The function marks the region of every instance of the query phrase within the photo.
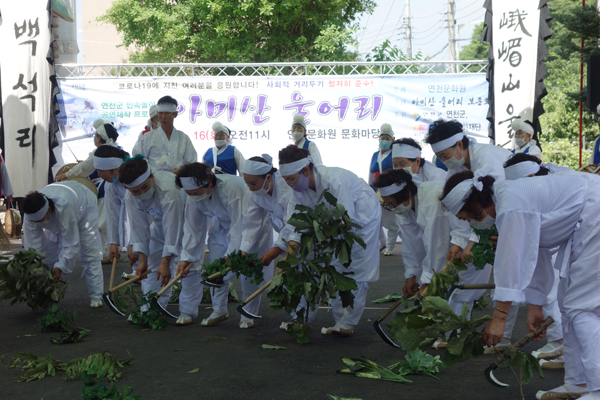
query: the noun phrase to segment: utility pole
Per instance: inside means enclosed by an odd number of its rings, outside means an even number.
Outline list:
[[[406,0],[406,8],[407,12],[406,21],[406,27],[407,49],[407,55],[409,59],[412,59],[412,46],[411,27],[411,23],[410,4],[410,0]]]
[[[448,0],[448,10],[447,14],[448,32],[448,43],[449,57],[450,61],[454,61],[457,59],[456,54],[456,49],[455,42],[456,44],[455,29],[455,23],[456,25],[455,16],[455,0]],[[452,67],[452,71],[455,72],[457,71],[454,65]]]

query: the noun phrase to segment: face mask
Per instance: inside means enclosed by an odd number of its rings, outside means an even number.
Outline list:
[[[465,160],[464,159],[464,154],[463,152],[463,157],[460,159],[455,158],[456,152],[456,148],[455,151],[454,156],[443,162],[445,166],[449,169],[455,169],[459,168],[464,165]]]
[[[206,201],[209,199],[210,195],[209,193],[204,193],[206,194],[195,196],[189,196],[192,200],[198,203],[201,203]]]
[[[526,145],[525,139],[520,137],[516,137],[515,140],[516,144],[518,147],[522,147]]]
[[[113,183],[113,184],[118,182],[118,178],[116,176],[111,179],[111,183]]]
[[[226,145],[228,141],[226,140],[215,140],[215,143],[216,147],[222,147]]]
[[[293,139],[296,141],[300,141],[304,136],[304,132],[298,131],[293,131],[292,134]]]
[[[304,175],[301,171],[300,176],[297,182],[292,185],[290,185],[293,190],[298,192],[302,192],[307,190],[309,185],[309,177]]]
[[[414,175],[412,171],[412,165],[414,165],[414,161],[410,166],[401,168],[400,169],[404,170],[408,173],[414,178]]]
[[[474,229],[486,230],[491,228],[495,223],[495,218],[494,218],[490,216],[484,211],[485,215],[484,219],[480,222],[473,219],[470,222],[471,227],[476,228]]]
[[[254,194],[258,196],[264,196],[268,194],[270,186],[268,183],[267,179],[265,179],[265,183],[264,183],[262,188],[256,191],[252,192]],[[265,189],[265,185],[267,186]]]
[[[401,203],[399,204],[393,209],[391,211],[398,215],[402,215],[409,211],[412,207],[412,199],[407,206],[405,206]]]
[[[136,199],[141,200],[147,200],[151,199],[155,191],[154,187],[151,187],[148,191],[140,195],[134,196]]]
[[[49,224],[49,220],[45,221],[35,223],[35,226],[39,228],[42,228],[48,225]]]
[[[380,140],[379,143],[379,147],[384,150],[388,150],[390,148],[391,144],[391,142],[383,140]]]

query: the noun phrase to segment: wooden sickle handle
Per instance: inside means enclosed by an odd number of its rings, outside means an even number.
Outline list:
[[[113,288],[109,290],[109,293],[113,293],[130,284],[149,274],[152,271],[146,271],[139,276],[141,277],[138,277],[136,276],[130,279],[125,282],[120,284]]]

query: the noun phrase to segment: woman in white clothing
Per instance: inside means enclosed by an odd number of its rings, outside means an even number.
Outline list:
[[[199,275],[203,258],[209,218],[212,218],[212,224],[208,239],[208,263],[241,249],[243,226],[243,201],[248,190],[242,178],[227,174],[214,174],[206,164],[192,163],[182,168],[177,174],[176,183],[187,196],[185,216],[183,247],[177,273],[182,272],[190,263],[194,263],[186,279],[182,280],[182,291],[180,297],[190,304],[185,309],[181,308],[180,323],[186,325],[198,314],[198,308],[202,295],[201,279]],[[213,311],[210,316],[200,323],[204,326],[213,326],[228,319],[227,300],[229,289],[229,281],[233,274],[229,273],[223,277],[224,285],[211,291]],[[263,239],[249,245],[246,249],[253,252],[265,252],[272,244],[272,229],[266,217],[259,223],[261,228],[256,231],[257,237]],[[252,278],[241,276],[243,296],[247,297],[258,289],[259,285],[250,283]],[[242,315],[239,327],[243,329],[253,328],[254,320]],[[256,297],[246,308],[249,312],[258,313],[261,297]],[[269,264],[263,268],[263,276],[268,280],[272,276],[273,266]]]
[[[511,126],[515,133],[514,139],[515,147],[512,151],[513,154],[518,154],[522,153],[531,155],[537,157],[541,162],[542,154],[541,149],[537,146],[537,142],[532,139],[534,133],[534,129],[533,125],[530,121],[526,120],[525,121],[519,118],[512,121]]]
[[[417,185],[423,182],[434,181],[446,181],[446,171],[427,161],[421,155],[422,148],[413,138],[401,138],[393,142],[392,147],[392,164],[394,169],[402,169],[411,174],[413,182]]]
[[[314,207],[324,190],[328,190],[345,208],[351,220],[362,227],[357,233],[367,245],[365,249],[356,243],[352,248],[352,262],[347,269],[335,259],[334,264],[339,273],[353,272],[352,277],[358,285],[358,290],[354,291],[354,307],[343,308],[339,296],[331,302],[335,323],[333,327],[321,329],[323,334],[339,333],[343,335],[353,335],[353,328],[357,325],[364,310],[369,283],[375,282],[379,276],[379,262],[378,239],[381,214],[378,197],[368,184],[353,173],[341,168],[314,165],[307,150],[291,145],[279,151],[280,174],[285,181],[294,191],[291,198],[291,210],[297,205]],[[300,243],[301,235],[290,228],[289,242],[297,249]]]
[[[320,153],[315,143],[307,139],[307,135],[306,124],[305,120],[304,115],[300,114],[294,114],[293,121],[291,129],[291,133],[294,143],[297,147],[305,149],[309,151],[309,153],[313,160],[314,165],[319,165],[323,164],[321,158]]]
[[[483,228],[496,224],[499,233],[494,265],[494,279],[496,286],[493,298],[496,303],[493,318],[484,330],[482,337],[483,343],[492,346],[501,342],[509,309],[513,302],[530,304],[526,323],[531,332],[544,320],[542,308],[552,287],[554,274],[550,263],[538,263],[538,249],[560,247],[555,266],[561,270],[561,281],[559,291],[559,304],[565,316],[563,320],[565,371],[565,384],[548,392],[541,391],[536,394],[537,399],[564,398],[576,398],[587,392],[581,399],[590,400],[600,398],[600,347],[597,342],[600,329],[600,211],[600,177],[588,173],[591,177],[554,175],[512,180],[498,181],[481,169],[475,176],[469,171],[457,174],[448,180],[445,187],[442,202],[457,217]]]

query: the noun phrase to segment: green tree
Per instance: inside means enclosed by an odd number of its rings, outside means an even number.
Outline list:
[[[208,63],[227,62],[259,62],[356,60],[357,54],[346,49],[355,42],[351,35],[358,29],[355,20],[362,13],[372,13],[376,2],[372,0],[177,0],[172,1],[156,0],[116,0],[98,21],[112,23],[123,36],[123,46],[133,46],[134,50],[130,57],[131,62],[163,62],[167,63],[184,62]]]
[[[461,60],[487,60],[489,51],[489,43],[480,41],[484,31],[484,24],[483,22],[475,26],[472,36],[471,42],[467,45],[463,47],[459,55]]]

